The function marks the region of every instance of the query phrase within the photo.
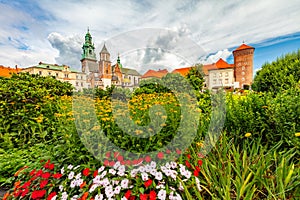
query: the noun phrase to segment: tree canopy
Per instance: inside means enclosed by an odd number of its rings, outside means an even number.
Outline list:
[[[280,91],[288,89],[295,86],[299,83],[300,79],[300,48],[297,52],[293,52],[279,58],[275,61],[271,63],[265,63],[262,67],[262,69],[257,72],[253,83],[252,88],[257,91],[265,92],[266,91],[273,92],[274,94]]]

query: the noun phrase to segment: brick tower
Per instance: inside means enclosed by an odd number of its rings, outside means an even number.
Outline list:
[[[253,79],[253,57],[255,48],[247,45],[243,44],[233,51],[234,61],[234,72],[235,82],[239,82],[239,88],[244,88],[245,85],[251,86]]]
[[[99,64],[100,76],[105,88],[108,86],[110,87],[111,86],[112,74],[112,70],[110,58],[110,54],[107,49],[105,45],[105,43],[101,51],[100,52],[100,59]]]

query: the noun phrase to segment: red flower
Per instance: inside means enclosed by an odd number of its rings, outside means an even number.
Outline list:
[[[30,176],[33,176],[35,174],[36,170],[37,169],[33,169],[30,173]]]
[[[22,197],[23,197],[27,195],[29,191],[29,190],[30,189],[26,188],[22,191],[21,196]]]
[[[47,200],[51,200],[53,197],[57,195],[56,192],[53,192],[49,194],[47,198]]]
[[[199,175],[199,171],[198,170],[194,170],[194,176],[198,177]]]
[[[149,195],[145,194],[140,194],[140,200],[147,200],[147,196]]]
[[[181,150],[177,149],[176,148],[176,152],[179,156],[181,154]]]
[[[114,160],[113,162],[112,160],[110,163],[109,161],[109,166],[113,167],[115,164]]]
[[[47,179],[52,175],[48,172],[46,172],[42,174],[41,177]]]
[[[152,192],[151,190],[149,194],[150,200],[156,200],[156,192],[152,190]]]
[[[191,157],[190,153],[189,155],[188,153],[187,158],[190,159]]]
[[[90,169],[89,168],[85,168],[82,173],[83,173],[84,176],[88,176],[89,174]]]
[[[146,188],[150,186],[152,184],[152,180],[150,179],[145,182],[144,183],[144,184]]]
[[[144,160],[146,160],[144,161],[148,163],[151,162],[151,157],[150,156],[146,156]]]
[[[96,177],[98,174],[98,170],[95,170],[93,174],[93,177]]]
[[[105,155],[108,160],[110,157],[110,152],[107,152]]]
[[[104,165],[105,166],[109,166],[109,160],[104,160],[103,166]]]
[[[191,165],[186,159],[185,163],[188,168],[191,168]]]
[[[133,165],[137,165],[139,162],[139,160],[133,160],[132,163]]]
[[[132,160],[128,160],[124,162],[126,162],[126,165],[130,166],[132,162],[130,161]]]
[[[128,191],[124,194],[124,198],[125,196],[128,200],[131,195],[131,190],[126,190]]]
[[[49,169],[52,170],[54,169],[54,164],[53,163],[49,165]]]
[[[138,163],[142,163],[144,159],[143,158],[139,158],[138,161]]]
[[[200,172],[200,168],[197,166],[195,167],[198,172]]]
[[[170,154],[171,152],[168,148],[166,151],[167,154]]]
[[[164,157],[164,156],[163,152],[159,152],[157,155],[157,156],[159,159],[163,159]]]
[[[36,173],[36,177],[37,175],[38,177],[42,175],[43,173],[43,171],[41,169]]]
[[[121,161],[120,162],[121,165],[125,165],[126,163],[127,162],[123,160]]]
[[[203,164],[202,160],[198,160],[198,165],[201,166],[202,166],[202,162]]]
[[[135,196],[131,196],[130,195],[129,200],[135,200],[137,198]]]
[[[54,174],[53,173],[53,178],[58,179],[62,177],[62,174],[58,173]]]
[[[45,163],[44,168],[48,169],[46,168],[49,168],[50,160],[49,160]]]
[[[46,190],[35,190],[37,191],[33,191],[31,195],[31,198],[34,199],[41,199],[43,196],[44,198],[44,196],[46,192]]]
[[[87,192],[85,192],[81,198],[82,200],[86,200],[86,198],[87,198],[89,193]]]
[[[85,180],[80,186],[81,190],[86,184]]]
[[[29,181],[28,181],[24,183],[22,187],[23,188],[28,188],[30,186],[31,182]]]
[[[40,183],[40,187],[41,189],[45,187],[47,185],[48,181],[49,180],[42,180]]]
[[[117,155],[117,160],[121,162],[121,160],[122,162],[124,158],[122,157],[124,156],[119,155],[118,157]]]

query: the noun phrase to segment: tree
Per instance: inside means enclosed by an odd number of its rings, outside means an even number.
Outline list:
[[[196,64],[195,67],[191,68],[186,77],[191,85],[192,85],[195,90],[198,91],[202,90],[204,81],[204,76],[202,68],[204,66],[200,64]]]
[[[269,91],[275,94],[283,90],[290,89],[288,88],[295,87],[300,80],[300,48],[297,52],[293,52],[279,58],[275,61],[271,63],[265,63],[262,67],[262,69],[257,72],[252,86],[253,90],[264,92]]]

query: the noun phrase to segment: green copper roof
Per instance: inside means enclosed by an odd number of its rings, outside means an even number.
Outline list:
[[[40,62],[37,66],[33,66],[33,67],[45,69],[55,70],[60,71],[64,70],[65,65],[61,65],[53,64],[42,63]],[[69,71],[74,72],[78,72],[77,70],[71,69],[69,66]]]
[[[141,76],[136,70],[127,68],[121,68],[121,72],[124,74],[128,75]]]
[[[96,60],[95,48],[93,43],[92,42],[92,37],[89,31],[89,28],[85,36],[85,43],[83,45],[82,50],[83,48],[82,59],[83,59],[87,58]]]

